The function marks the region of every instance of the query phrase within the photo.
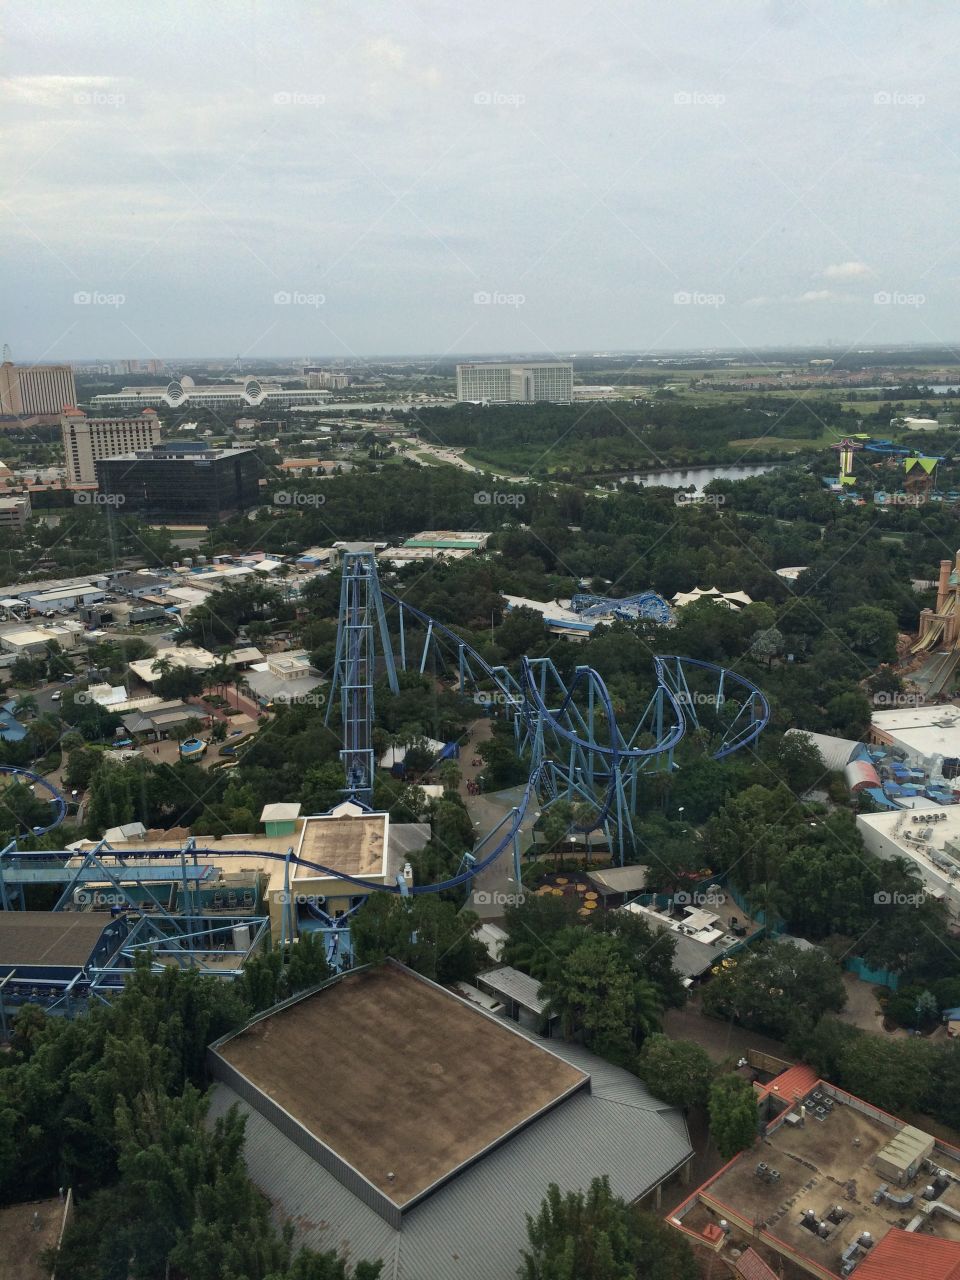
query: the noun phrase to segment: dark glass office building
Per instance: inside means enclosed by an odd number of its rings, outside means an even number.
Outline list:
[[[198,445],[162,444],[148,450],[96,460],[97,481],[101,502],[126,513],[166,522],[184,521],[209,524],[254,507],[259,501],[259,479],[262,468],[255,452],[248,448],[211,449]]]

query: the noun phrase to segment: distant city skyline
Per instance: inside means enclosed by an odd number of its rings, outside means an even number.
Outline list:
[[[0,210],[0,266],[5,278],[0,335],[23,364],[96,361],[109,351],[131,359],[283,358],[289,351],[324,351],[325,358],[456,357],[691,350],[949,345],[960,339],[955,303],[960,266],[953,205],[959,87],[951,73],[960,15],[929,0],[856,0],[834,7],[817,0],[741,0],[734,8],[698,0],[679,6],[611,0],[589,9],[567,0],[474,8],[374,3],[352,9],[281,0],[266,13],[248,4],[190,10],[166,0],[143,9],[108,0],[92,8],[57,0],[5,6],[5,72],[0,78],[5,194]]]

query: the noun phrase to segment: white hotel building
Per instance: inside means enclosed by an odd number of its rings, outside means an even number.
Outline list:
[[[457,365],[457,400],[463,402],[514,403],[533,403],[539,401],[566,404],[573,401],[573,362],[556,361],[523,363],[463,363]]]

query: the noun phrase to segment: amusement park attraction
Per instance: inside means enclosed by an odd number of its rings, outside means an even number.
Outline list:
[[[311,828],[310,841],[272,843],[241,836],[206,847],[198,837],[179,845],[112,846],[106,837],[91,848],[32,853],[19,851],[15,840],[0,853],[0,905],[6,910],[24,908],[26,886],[46,882],[63,887],[54,911],[75,910],[87,885],[107,888],[113,911],[132,926],[114,958],[81,980],[90,994],[104,998],[121,987],[138,951],[148,951],[154,964],[181,964],[229,978],[237,975],[247,954],[269,937],[270,921],[265,915],[229,916],[207,910],[223,859],[259,860],[259,866],[274,866],[283,908],[271,915],[282,946],[302,930],[324,933],[331,962],[338,969],[350,966],[349,920],[373,891],[417,896],[466,885],[502,857],[509,857],[514,884],[522,884],[521,845],[537,818],[556,804],[570,805],[575,832],[597,832],[619,861],[632,842],[640,775],[674,771],[676,746],[685,738],[717,761],[755,742],[770,718],[769,702],[759,688],[733,671],[674,654],[653,657],[652,692],[637,724],[623,725],[601,675],[590,666],[578,666],[567,682],[549,657],[522,657],[516,669],[491,664],[456,632],[381,587],[373,547],[361,546],[344,551],[337,640],[327,719],[340,702],[345,801],[330,813],[300,820]],[[435,884],[415,884],[408,864],[393,875],[376,878],[324,861],[334,846],[324,842],[325,824],[388,818],[372,812],[375,760],[373,741],[375,682],[384,679],[391,692],[399,692],[398,671],[419,671],[489,708],[511,726],[518,755],[528,766],[527,781],[494,825],[463,853],[456,875]],[[294,886],[320,881],[337,889],[300,905]],[[65,813],[62,798],[47,831],[59,825]]]

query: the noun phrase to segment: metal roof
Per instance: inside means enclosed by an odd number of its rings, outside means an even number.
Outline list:
[[[539,997],[540,981],[510,966],[503,966],[478,975],[477,982],[502,996],[515,1002],[531,1012],[542,1015],[546,1008],[546,1002]]]
[[[245,1155],[251,1177],[270,1197],[279,1212],[295,1221],[298,1242],[320,1249],[337,1249],[351,1261],[384,1259],[383,1280],[484,1280],[515,1275],[526,1240],[526,1214],[536,1214],[552,1179],[565,1189],[586,1188],[593,1176],[609,1175],[613,1193],[631,1201],[644,1195],[691,1157],[692,1151],[683,1115],[654,1098],[636,1077],[573,1045],[551,1039],[549,1049],[592,1075],[591,1091],[576,1094],[473,1165],[405,1215],[402,1231],[395,1230],[224,1084],[214,1086],[210,1110],[211,1121],[236,1104],[247,1121]],[[469,1064],[464,1064],[465,1104],[469,1105]],[[532,1042],[541,1043],[540,1037],[522,1031]]]
[[[641,865],[629,865],[620,867],[614,867],[600,871],[588,871],[586,877],[603,893],[641,892],[645,889],[649,875],[649,867]]]

